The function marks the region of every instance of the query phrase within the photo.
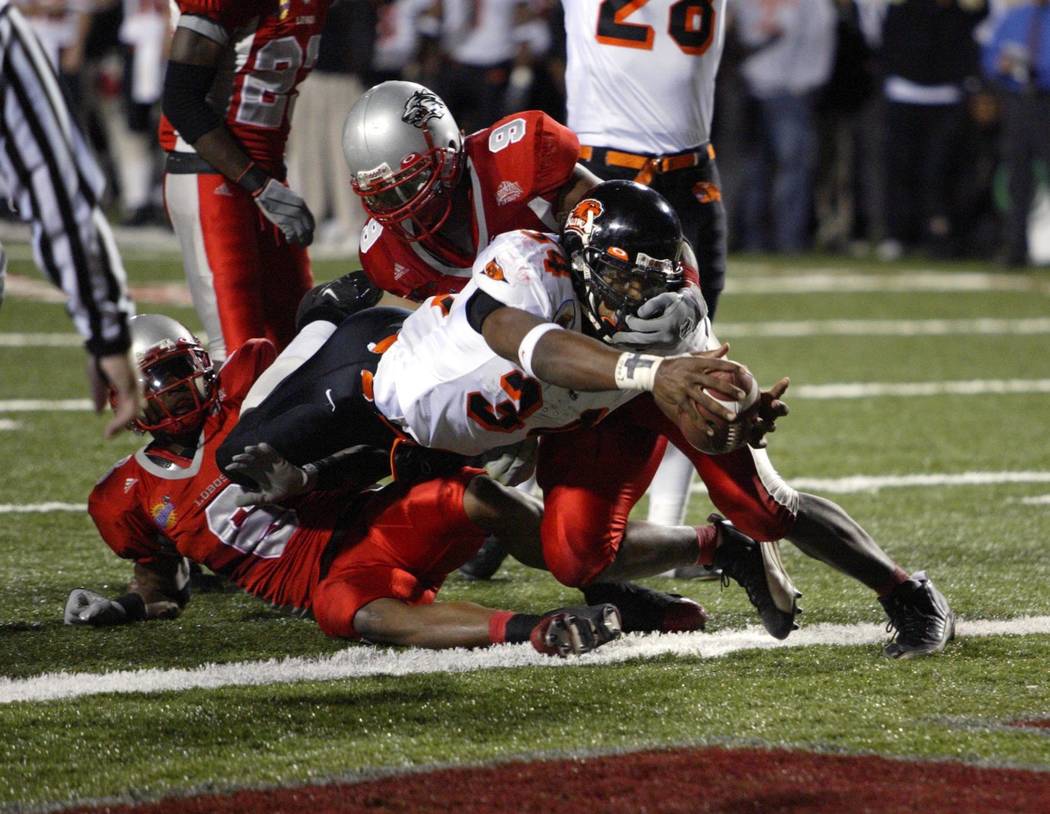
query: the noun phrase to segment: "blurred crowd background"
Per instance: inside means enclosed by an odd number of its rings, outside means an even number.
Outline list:
[[[713,134],[730,222],[730,248],[737,251],[792,253],[814,250],[891,260],[904,256],[982,259],[1010,268],[1050,262],[1050,0],[729,0],[726,46],[718,77]],[[353,253],[363,219],[342,161],[339,135],[346,112],[362,90],[384,79],[405,78],[424,83],[443,96],[465,131],[472,131],[516,110],[540,108],[564,123],[564,31],[559,0],[340,0],[329,13],[315,70],[300,88],[288,152],[289,184],[301,192],[321,224],[314,250]],[[107,170],[112,219],[128,227],[165,226],[156,129],[168,41],[176,8],[165,0],[16,0],[58,67],[66,93]]]

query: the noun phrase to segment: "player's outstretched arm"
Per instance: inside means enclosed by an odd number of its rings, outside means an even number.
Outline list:
[[[119,597],[109,598],[89,589],[81,588],[73,589],[67,599],[64,611],[64,622],[69,625],[112,626],[137,621],[176,618],[189,600],[189,563],[185,558],[175,557],[168,561],[147,565],[136,563],[133,578],[126,593]]]
[[[482,324],[482,333],[489,347],[502,357],[519,365],[530,374],[545,382],[578,391],[624,390],[649,390],[670,403],[684,406],[689,398],[704,405],[708,410],[728,421],[735,417],[725,407],[704,392],[705,388],[724,389],[727,385],[713,374],[717,371],[734,371],[740,365],[724,358],[724,350],[667,358],[641,353],[622,352],[577,332],[562,329],[521,309],[505,306],[490,312]],[[729,396],[742,399],[744,392],[730,385]]]

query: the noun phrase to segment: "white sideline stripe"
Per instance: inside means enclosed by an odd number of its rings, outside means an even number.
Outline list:
[[[819,645],[869,645],[885,641],[888,637],[882,624],[817,624],[793,633],[788,640],[778,642],[758,627],[707,634],[630,635],[586,656],[561,660],[540,655],[528,644],[494,646],[486,649],[433,651],[414,649],[400,651],[354,646],[324,657],[302,657],[222,664],[208,664],[192,669],[149,669],[103,673],[49,673],[25,679],[0,679],[0,703],[47,701],[107,693],[152,693],[233,686],[252,686],[303,681],[326,681],[365,677],[439,673],[462,673],[492,669],[607,665],[666,656],[713,658],[744,650],[805,647]],[[959,621],[957,628],[958,637],[1050,634],[1050,615],[1003,620]]]
[[[819,385],[801,385],[790,390],[787,398],[823,400],[854,399],[887,396],[903,397],[945,395],[1027,394],[1050,393],[1050,379],[1023,380],[1010,379],[1006,380],[976,380],[932,382],[842,383]]]
[[[1019,502],[1025,505],[1050,505],[1050,494],[1045,495],[1032,496],[1021,498]]]
[[[837,400],[867,398],[883,396],[899,397],[943,395],[1032,394],[1050,393],[1050,379],[1023,380],[1011,379],[1007,380],[980,380],[902,383],[842,383],[819,385],[797,385],[790,390],[789,399]],[[85,411],[94,409],[89,399],[48,400],[44,399],[18,399],[14,400],[0,400],[0,412]]]
[[[48,347],[78,347],[83,345],[83,339],[79,335],[70,333],[0,333],[0,347],[23,348]]]
[[[32,412],[55,411],[93,411],[93,403],[88,399],[73,399],[57,400],[35,399],[17,399],[13,400],[0,400],[0,412]]]
[[[731,337],[771,337],[785,338],[833,335],[856,336],[933,336],[956,335],[1034,335],[1050,333],[1050,318],[1006,319],[985,318],[952,320],[812,320],[804,321],[719,323],[719,336]],[[13,332],[0,334],[0,347],[21,348],[50,347],[81,347],[84,341],[79,335],[71,333],[47,333]]]
[[[951,320],[940,319],[918,320],[845,320],[841,319],[767,322],[718,323],[717,334],[723,338],[745,337],[775,337],[784,338],[832,335],[857,336],[935,336],[958,335],[1023,335],[1044,334],[1050,332],[1050,318],[999,319],[983,318]]]
[[[87,504],[79,503],[51,502],[45,502],[37,504],[0,504],[0,514],[44,513],[55,512],[87,512]]]
[[[793,488],[809,491],[835,493],[841,494],[874,491],[884,488],[909,487],[981,486],[1007,484],[1050,483],[1050,471],[1028,471],[1008,472],[968,472],[953,474],[920,474],[873,476],[850,476],[839,478],[791,478],[790,483]],[[707,493],[706,487],[700,480],[691,486],[691,493]]]
[[[728,274],[726,285],[726,294],[797,294],[883,292],[921,292],[954,294],[987,291],[1011,291],[1050,294],[1050,285],[1039,279],[1019,274],[989,274],[977,272],[958,272],[908,271],[897,274],[863,274],[851,269],[824,267],[821,271],[757,276]]]

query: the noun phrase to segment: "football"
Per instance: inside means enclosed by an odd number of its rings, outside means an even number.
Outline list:
[[[710,375],[729,385],[734,385],[744,391],[746,395],[738,401],[728,393],[712,387],[705,388],[704,392],[732,412],[736,418],[728,422],[711,413],[697,401],[693,401],[692,410],[680,412],[679,426],[689,443],[706,454],[724,454],[737,449],[747,443],[751,424],[758,410],[760,398],[760,389],[756,379],[744,365],[738,365],[733,371],[715,371]],[[709,428],[714,431],[712,435],[707,434]]]

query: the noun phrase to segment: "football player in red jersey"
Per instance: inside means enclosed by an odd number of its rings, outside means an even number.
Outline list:
[[[284,151],[297,87],[314,65],[330,0],[284,0],[260,4],[249,0],[177,0],[180,13],[174,35],[164,85],[160,139],[166,152],[165,203],[182,250],[184,266],[195,308],[209,338],[210,354],[217,365],[250,338],[267,337],[281,350],[294,336],[294,312],[287,303],[297,303],[313,283],[306,247],[312,240],[315,220],[300,196],[285,186]]]
[[[73,590],[66,603],[66,623],[104,625],[177,616],[189,599],[184,557],[205,565],[247,591],[275,605],[311,613],[325,633],[332,636],[434,648],[531,641],[536,650],[552,656],[586,652],[620,635],[619,611],[609,605],[559,609],[543,615],[517,614],[466,603],[433,603],[445,576],[472,555],[490,529],[508,529],[508,520],[533,529],[535,507],[470,467],[416,485],[394,484],[379,490],[356,491],[346,484],[285,501],[282,505],[243,506],[244,491],[219,471],[214,454],[241,414],[264,394],[249,389],[276,356],[271,342],[248,340],[216,374],[205,349],[181,324],[163,315],[144,315],[131,319],[130,331],[147,404],[134,426],[152,435],[152,442],[119,463],[92,489],[88,509],[103,539],[117,555],[136,562],[129,592],[113,600],[81,587]],[[331,323],[316,321],[294,340],[306,356],[335,329]],[[263,389],[276,384],[272,377],[259,382]],[[373,476],[364,473],[361,482],[370,485]]]

